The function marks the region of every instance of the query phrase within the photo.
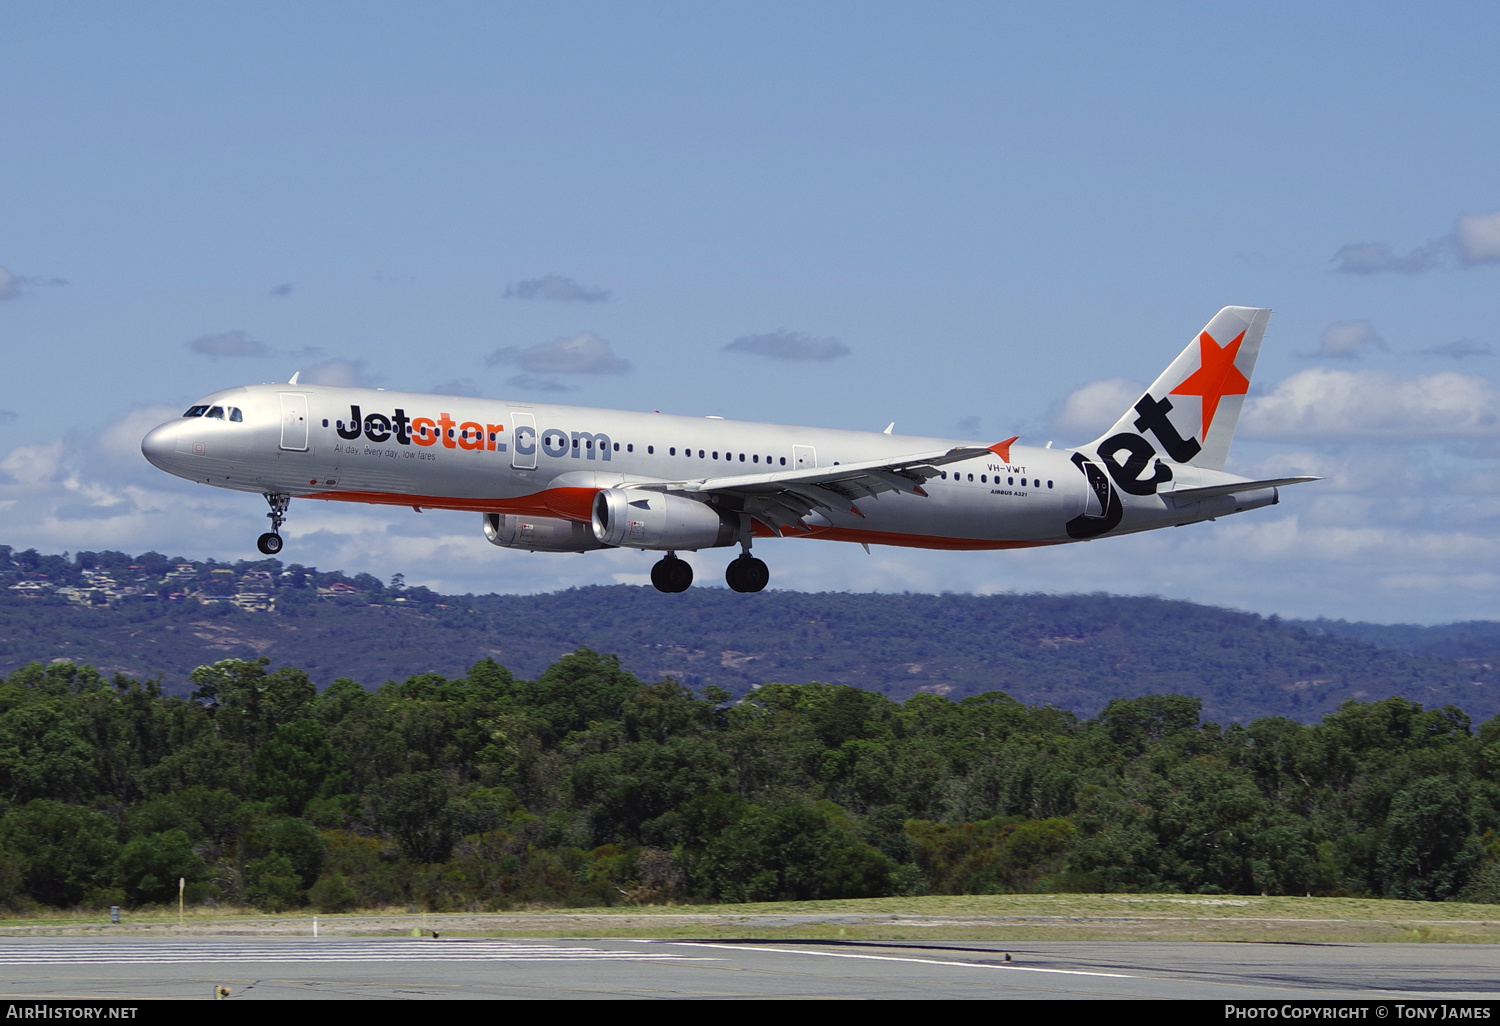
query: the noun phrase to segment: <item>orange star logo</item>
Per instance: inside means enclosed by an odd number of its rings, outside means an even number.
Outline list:
[[[1171,395],[1196,395],[1202,399],[1202,429],[1200,438],[1206,441],[1207,433],[1216,413],[1219,402],[1224,396],[1244,395],[1248,392],[1249,380],[1236,368],[1235,361],[1244,336],[1243,331],[1224,347],[1220,347],[1206,331],[1200,334],[1200,368],[1171,391]]]

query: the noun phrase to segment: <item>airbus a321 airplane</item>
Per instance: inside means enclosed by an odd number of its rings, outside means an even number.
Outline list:
[[[1072,450],[1021,446],[1014,437],[988,445],[875,433],[296,383],[251,385],[215,392],[145,436],[142,453],[159,469],[201,483],[265,495],[272,529],[257,540],[261,553],[276,554],[291,498],[307,498],[480,512],[486,539],[500,547],[570,553],[618,546],[663,552],[650,577],[660,592],[685,592],[693,571],[677,552],[739,546],[725,574],[729,587],[738,592],[759,592],[770,580],[766,564],[750,552],[759,537],[793,537],[955,550],[1003,549],[1051,545],[1191,523],[1274,504],[1280,487],[1317,478],[1246,479],[1222,471],[1271,311],[1226,306],[1103,437]]]

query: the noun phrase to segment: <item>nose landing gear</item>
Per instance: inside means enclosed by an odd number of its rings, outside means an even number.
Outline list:
[[[282,550],[283,544],[279,531],[286,518],[291,496],[277,493],[266,493],[264,496],[272,510],[266,515],[271,521],[271,531],[263,534],[257,539],[257,548],[265,555],[275,555]]]
[[[671,594],[685,592],[693,582],[693,571],[690,564],[670,552],[653,566],[651,572],[652,584],[658,591]]]

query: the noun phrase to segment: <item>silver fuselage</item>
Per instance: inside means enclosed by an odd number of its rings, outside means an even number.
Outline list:
[[[240,422],[202,416],[171,419],[149,432],[141,447],[151,463],[171,474],[216,487],[310,498],[587,521],[598,490],[876,460],[973,444],[957,440],[358,388],[265,384],[217,391],[199,403],[243,411]],[[1079,540],[1065,526],[1099,504],[1071,450],[1015,445],[1004,459],[994,453],[947,466],[923,485],[926,495],[892,491],[860,502],[857,513],[829,510],[812,513],[799,536],[941,549],[989,549],[1043,545]],[[1176,504],[1169,493],[1120,496],[1124,508],[1112,535],[1194,522],[1277,501],[1273,489]],[[1242,480],[1220,472],[1181,468],[1177,480],[1183,486]],[[758,523],[755,534],[774,533]]]

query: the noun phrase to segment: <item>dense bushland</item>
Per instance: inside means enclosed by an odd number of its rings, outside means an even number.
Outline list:
[[[188,902],[334,910],[397,905],[439,910],[500,909],[531,903],[581,905],[1063,890],[1358,894],[1421,899],[1500,899],[1500,717],[1474,728],[1456,707],[1429,710],[1402,698],[1348,703],[1315,726],[1275,717],[1227,727],[1200,721],[1199,700],[1172,694],[1116,700],[1087,722],[1052,707],[1029,707],[997,692],[956,701],[921,693],[903,702],[847,686],[766,684],[738,702],[716,687],[696,696],[671,678],[646,685],[609,657],[582,649],[527,681],[484,659],[459,680],[423,674],[370,691],[344,678],[319,694],[300,669],[232,659],[194,670],[190,698],[167,696],[159,685],[68,663],[22,666],[0,686],[0,901],[12,909],[172,902],[184,877]]]

